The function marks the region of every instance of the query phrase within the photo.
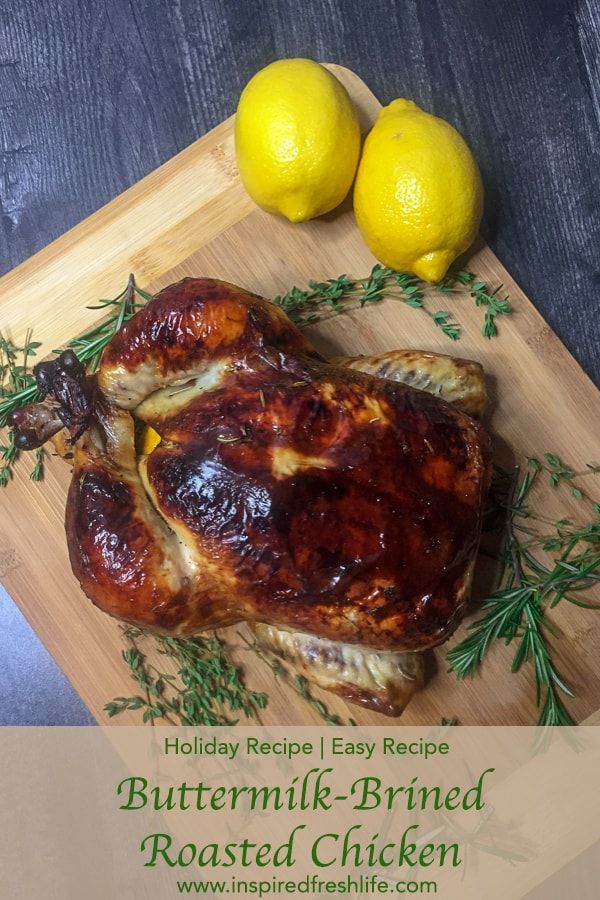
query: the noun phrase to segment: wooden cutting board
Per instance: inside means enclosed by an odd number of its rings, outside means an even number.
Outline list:
[[[196,143],[0,280],[0,327],[18,341],[30,326],[47,352],[96,322],[99,314],[85,305],[118,294],[133,271],[140,286],[153,290],[187,275],[222,277],[270,298],[312,278],[321,280],[343,274],[366,276],[375,262],[357,232],[350,204],[316,221],[296,226],[258,211],[241,186],[234,161],[233,122],[230,118]],[[332,354],[375,353],[405,346],[447,352],[479,360],[487,371],[492,402],[490,422],[497,460],[505,464],[551,450],[579,469],[587,462],[600,461],[599,393],[487,246],[479,246],[464,264],[484,280],[504,284],[512,302],[514,313],[500,322],[501,337],[488,341],[480,335],[482,312],[468,295],[431,297],[430,308],[450,310],[463,327],[462,341],[452,345],[426,314],[393,300],[327,320],[309,330],[319,349]],[[0,494],[0,579],[99,722],[108,721],[102,707],[112,697],[136,692],[121,658],[123,642],[118,623],[93,608],[70,572],[62,517],[70,472],[62,460],[50,459],[42,486],[29,481],[30,460],[20,464],[14,482]],[[510,675],[511,649],[495,647],[476,680],[461,682],[446,672],[446,645],[431,655],[428,688],[413,700],[401,721],[406,724],[439,723],[442,717],[458,719],[461,724],[532,724],[536,719],[532,671],[526,665],[518,675]],[[600,614],[563,603],[553,617],[561,636],[555,643],[558,666],[578,696],[568,705],[578,722],[600,709]],[[239,652],[251,686],[270,694],[264,723],[297,724],[321,721],[290,688],[275,683],[269,670],[251,654]],[[355,100],[366,131],[381,105],[357,75],[339,66],[330,66]],[[396,725],[400,723],[347,705],[342,701],[324,694],[330,709],[365,724]],[[565,492],[545,492],[544,511],[555,519],[576,513],[577,505]],[[131,724],[139,721],[137,714],[126,714],[112,722]],[[483,584],[490,574],[481,566],[477,583]],[[235,628],[226,636],[239,644]]]

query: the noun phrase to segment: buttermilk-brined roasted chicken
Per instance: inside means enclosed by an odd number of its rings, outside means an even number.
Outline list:
[[[422,651],[443,642],[456,627],[468,598],[489,474],[489,440],[476,418],[486,402],[483,375],[479,364],[423,352],[401,351],[378,356],[326,361],[277,306],[236,286],[210,279],[186,279],[163,290],[120,329],[106,349],[97,376],[87,376],[71,352],[36,368],[45,402],[12,415],[20,447],[35,447],[66,425],[74,439],[74,470],[66,507],[66,529],[72,568],[86,594],[99,608],[127,622],[169,634],[192,635],[205,629],[247,621],[264,649],[287,660],[312,681],[351,700],[391,715],[399,714],[422,681]],[[150,454],[139,453],[139,429],[149,424],[162,438]]]

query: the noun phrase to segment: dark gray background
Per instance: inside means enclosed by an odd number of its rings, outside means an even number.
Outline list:
[[[456,125],[469,142],[481,166],[486,188],[485,237],[588,373],[599,383],[600,257],[600,7],[596,0],[287,0],[95,0],[0,0],[0,271],[9,270],[231,114],[243,85],[256,70],[279,56],[304,56],[341,63],[355,70],[384,103],[403,94]],[[0,670],[0,722],[88,722],[88,716],[6,597],[0,606],[3,664]]]

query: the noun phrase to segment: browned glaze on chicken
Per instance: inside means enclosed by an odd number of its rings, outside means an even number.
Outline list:
[[[58,411],[74,437],[74,471],[67,502],[66,525],[71,565],[85,592],[101,609],[130,623],[173,634],[193,634],[207,628],[243,621],[255,623],[262,644],[285,658],[323,687],[391,714],[397,714],[422,680],[422,663],[418,651],[439,644],[454,630],[467,600],[489,474],[489,441],[482,427],[457,406],[480,412],[485,392],[480,366],[406,350],[374,358],[326,362],[278,307],[235,286],[210,279],[186,279],[163,290],[117,333],[105,352],[95,385],[82,378],[80,393],[68,360],[59,359],[51,373],[61,392],[68,374],[67,408]],[[142,422],[153,426],[163,440],[147,457],[136,454],[136,430]],[[47,411],[40,409],[38,430],[35,411],[23,416],[24,441],[46,430]],[[440,400],[440,367],[455,380],[445,388],[457,405]],[[420,365],[431,373],[423,391],[408,384]]]
[[[302,632],[295,632],[263,624],[255,624],[251,628],[260,649],[290,665],[295,671],[323,689],[336,694],[351,702],[374,710],[387,716],[399,716],[415,693],[424,686],[424,652],[388,651],[373,650],[360,645],[330,640]]]
[[[72,565],[87,594],[103,609],[136,624],[189,635],[207,627],[246,619],[379,649],[420,649],[440,643],[454,628],[465,601],[465,585],[477,547],[488,466],[488,442],[480,426],[448,404],[419,390],[324,362],[280,310],[262,299],[218,281],[188,279],[163,291],[120,331],[105,353],[98,382],[107,407],[78,449],[67,509],[67,527]],[[128,409],[162,434],[162,443],[137,467],[133,443],[133,424]]]
[[[365,372],[378,377],[401,382],[436,395],[473,417],[481,417],[487,402],[487,392],[482,366],[477,362],[447,355],[416,350],[397,350],[374,356],[363,356],[334,359],[335,363]]]

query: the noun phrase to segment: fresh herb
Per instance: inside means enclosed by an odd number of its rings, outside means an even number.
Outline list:
[[[36,356],[40,343],[32,340],[32,335],[30,330],[26,335],[22,348],[16,345],[0,333],[0,425],[5,424],[7,414],[15,398],[31,397],[35,398],[37,391],[34,378],[29,367],[31,358]],[[14,464],[19,456],[19,452],[15,445],[13,433],[9,433],[6,444],[0,445],[0,453],[3,463],[0,469],[0,486],[6,486],[12,477]],[[38,481],[43,477],[43,455],[38,453],[34,468],[31,474],[32,479]],[[15,404],[19,406],[31,401],[26,399]],[[4,416],[3,411],[5,406],[9,408]]]
[[[9,415],[15,409],[34,403],[41,399],[34,377],[29,367],[30,358],[36,356],[40,343],[31,339],[29,330],[22,348],[17,346],[0,334],[0,428],[5,426]],[[152,296],[136,286],[134,276],[130,275],[126,288],[114,299],[101,300],[87,309],[116,310],[107,319],[82,335],[69,341],[66,347],[73,349],[79,360],[85,364],[92,373],[97,369],[105,347],[122,326],[144,304],[135,302],[137,297],[145,302]],[[14,465],[21,452],[15,447],[13,433],[9,430],[6,444],[0,445],[0,455],[4,463],[0,470],[0,487],[6,486],[12,477]],[[42,450],[37,450],[31,479],[40,482],[43,478],[44,455]]]
[[[30,476],[31,480],[36,481],[42,481],[44,476],[44,472],[45,452],[43,447],[35,449],[35,464]]]
[[[3,460],[3,464],[0,468],[0,487],[5,487],[12,478],[14,465],[19,454],[14,442],[14,436],[12,432],[9,432],[7,443],[0,445],[0,456]]]
[[[160,719],[172,725],[234,725],[237,721],[231,716],[242,711],[246,717],[257,717],[258,712],[269,704],[267,694],[247,690],[240,671],[231,660],[227,644],[215,635],[190,638],[177,638],[160,635],[131,626],[122,628],[128,646],[121,654],[130,672],[131,676],[144,693],[126,697],[116,697],[103,707],[110,718],[127,711],[143,711],[142,720],[145,724]],[[311,693],[309,682],[301,674],[291,675],[278,660],[270,660],[256,643],[239,634],[248,649],[255,653],[271,669],[276,681],[283,680],[329,725],[344,725],[343,719],[329,712],[325,704]],[[177,676],[162,672],[149,662],[140,645],[144,640],[153,641],[159,653],[174,660],[177,666]],[[357,725],[351,718],[348,725]]]
[[[585,470],[581,471],[575,471],[571,466],[567,465],[554,453],[546,453],[544,456],[545,464],[542,464],[543,469],[547,472],[550,486],[554,488],[558,486],[561,482],[567,482],[600,472],[600,466],[593,464],[586,464]],[[580,500],[587,497],[584,491],[578,486],[571,486],[570,491],[573,497]]]
[[[318,321],[328,310],[333,313],[340,313],[354,305],[363,306],[381,301],[386,298],[398,299],[410,307],[424,311],[452,341],[460,339],[460,326],[449,321],[450,313],[441,310],[432,312],[425,306],[426,290],[448,294],[467,293],[475,299],[476,306],[485,306],[482,334],[488,338],[497,335],[496,317],[510,313],[509,297],[499,298],[502,285],[492,291],[485,282],[477,281],[474,273],[461,271],[451,272],[444,280],[433,286],[410,274],[376,264],[366,279],[352,279],[345,275],[322,282],[309,281],[306,291],[294,286],[287,294],[274,297],[273,302],[284,310],[298,324],[307,325]]]
[[[112,338],[121,328],[152,296],[136,285],[134,275],[130,274],[126,288],[116,298],[99,300],[97,304],[86,307],[91,310],[114,311],[109,317],[105,319],[98,325],[79,336],[69,341],[66,347],[74,350],[79,360],[87,365],[89,371],[93,372],[97,370],[104,350]],[[138,298],[143,302],[135,302]],[[58,354],[61,350],[54,350]]]
[[[491,338],[497,335],[498,331],[496,321],[496,316],[504,316],[510,314],[510,301],[508,295],[501,297],[500,293],[503,288],[502,284],[492,290],[486,282],[476,280],[476,277],[471,271],[451,271],[437,286],[437,290],[443,293],[454,293],[467,287],[477,306],[484,307],[484,320],[482,328],[483,337]]]
[[[432,318],[435,324],[452,340],[459,340],[461,332],[460,330],[460,326],[448,322],[448,320],[450,313],[442,311],[433,313]]]
[[[312,707],[319,715],[327,725],[340,726],[344,724],[342,719],[336,714],[331,713],[323,702],[313,696],[308,680],[300,674],[296,674],[291,681],[292,685],[299,697]],[[279,676],[282,676],[283,667],[278,667]]]
[[[367,278],[351,279],[345,275],[323,282],[310,281],[307,291],[294,286],[287,294],[274,297],[273,302],[281,308],[299,325],[307,325],[318,321],[324,313],[339,314],[352,307],[352,303],[361,307],[381,301],[387,297],[398,299],[410,307],[424,311],[450,340],[457,341],[461,335],[461,326],[451,320],[451,313],[441,310],[431,312],[425,305],[425,291],[433,287],[415,276],[376,264]],[[71,348],[91,373],[96,371],[106,346],[123,325],[150,299],[151,295],[137,286],[132,273],[124,290],[114,299],[103,299],[86,308],[111,313],[102,322],[53,352],[58,353],[67,348]],[[18,347],[0,334],[0,428],[5,427],[8,415],[14,410],[42,399],[34,378],[28,367],[29,358],[34,356],[41,343],[33,341],[29,332],[22,347]],[[471,272],[457,271],[451,273],[432,289],[446,295],[468,291],[478,304],[487,306],[482,333],[489,337],[496,333],[495,315],[507,315],[510,310],[509,298],[497,299],[499,288],[492,291]],[[0,488],[10,481],[19,452],[14,444],[13,435],[9,432],[7,442],[0,446],[0,456],[4,464],[0,467]],[[43,479],[43,454],[38,452],[31,478],[37,481]]]
[[[136,295],[145,302],[152,296],[136,286],[134,276],[130,274],[127,286],[116,298],[99,300],[97,305],[87,306],[88,309],[106,310],[115,307],[115,312],[95,327],[68,342],[65,347],[52,351],[58,353],[67,348],[73,349],[79,360],[85,364],[91,372],[96,370],[105,347],[126,321],[144,304],[135,302]],[[0,427],[6,425],[7,417],[12,410],[27,405],[40,399],[35,380],[27,365],[29,358],[36,355],[36,350],[41,346],[40,342],[31,341],[31,333],[29,333],[23,348],[16,347],[0,335],[0,375],[1,379],[0,400]],[[23,353],[23,362],[18,364],[18,353]]]
[[[568,480],[572,480],[575,476],[575,472],[571,467],[564,464],[559,457],[552,453],[546,453],[544,455],[549,473],[549,482],[552,487],[556,487],[561,481]]]
[[[258,712],[266,707],[268,701],[266,694],[248,690],[238,667],[231,660],[227,645],[214,634],[206,637],[182,638],[158,635],[130,626],[123,629],[128,646],[122,655],[133,679],[144,693],[128,697],[117,697],[104,706],[108,716],[113,717],[127,710],[132,711],[143,710],[142,719],[145,724],[160,719],[170,724],[215,726],[236,724],[238,714],[242,713],[249,718],[257,718]],[[146,640],[152,641],[159,654],[173,661],[177,669],[177,675],[162,672],[149,661],[139,645]]]
[[[593,504],[591,519],[583,524],[574,524],[566,518],[551,524],[550,534],[531,528],[531,522],[549,524],[546,519],[536,515],[529,505],[530,494],[541,473],[549,467],[551,486],[596,471],[598,467],[589,465],[585,473],[577,473],[553,454],[547,453],[545,466],[536,458],[529,459],[523,478],[516,469],[505,499],[506,523],[501,556],[500,588],[482,603],[483,616],[471,624],[468,636],[448,653],[450,668],[460,678],[476,674],[494,641],[500,640],[515,647],[511,670],[517,672],[525,662],[533,662],[537,704],[540,709],[539,725],[560,725],[573,724],[562,697],[573,697],[573,693],[557,670],[552,658],[548,635],[557,636],[547,612],[563,601],[587,608],[599,609],[584,593],[600,583],[600,504]],[[506,485],[506,473],[500,476]],[[555,554],[548,563],[548,553]]]

